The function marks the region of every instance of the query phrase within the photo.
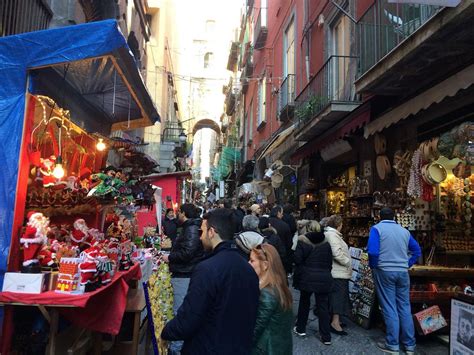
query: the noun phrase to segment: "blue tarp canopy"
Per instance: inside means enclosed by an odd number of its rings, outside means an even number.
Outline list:
[[[70,110],[72,121],[90,132],[99,132],[106,135],[112,130],[142,127],[151,125],[160,119],[138,69],[135,61],[115,20],[96,22],[0,38],[0,159],[2,166],[0,170],[0,289],[3,282],[3,275],[6,270],[11,238],[12,234],[20,154],[23,132],[26,92],[50,96],[64,109]]]

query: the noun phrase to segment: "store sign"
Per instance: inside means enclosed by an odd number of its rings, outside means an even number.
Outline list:
[[[461,0],[388,0],[389,3],[393,3],[412,4],[432,5],[435,6],[456,7],[461,3]]]

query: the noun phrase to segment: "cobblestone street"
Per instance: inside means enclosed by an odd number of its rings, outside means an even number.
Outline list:
[[[370,354],[375,355],[384,354],[376,346],[377,342],[383,340],[384,334],[380,329],[375,328],[367,330],[358,326],[350,321],[347,321],[346,331],[350,334],[347,336],[339,336],[332,333],[332,346],[325,346],[319,341],[317,320],[311,309],[307,330],[307,336],[303,338],[294,335],[293,352],[296,355],[333,354],[343,355],[352,354]],[[447,346],[442,344],[435,338],[430,338],[425,341],[418,339],[416,354],[421,355],[443,355],[447,354],[449,350]],[[293,290],[294,300],[294,312],[296,318],[297,308],[298,310],[299,292]]]

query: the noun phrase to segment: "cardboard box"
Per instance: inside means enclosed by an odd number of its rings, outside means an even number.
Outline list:
[[[38,294],[46,291],[48,286],[47,281],[49,278],[47,274],[39,273],[20,273],[6,272],[4,279],[3,287],[2,291],[14,292],[19,293],[27,293]]]
[[[438,330],[448,325],[441,312],[440,308],[437,306],[433,306],[414,314],[416,328],[421,335],[426,335]]]

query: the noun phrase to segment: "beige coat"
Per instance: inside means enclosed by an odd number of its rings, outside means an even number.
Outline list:
[[[335,229],[330,227],[326,227],[325,231],[325,235],[328,242],[330,244],[333,256],[332,272],[331,272],[333,279],[350,279],[352,275],[351,257],[349,251],[348,246],[343,239],[341,233]]]

